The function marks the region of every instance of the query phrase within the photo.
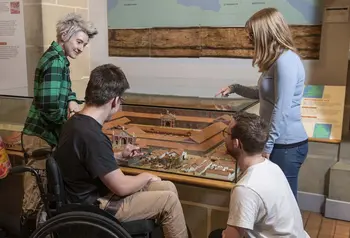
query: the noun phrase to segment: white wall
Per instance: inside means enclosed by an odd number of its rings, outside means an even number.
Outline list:
[[[220,88],[233,83],[239,83],[247,85],[255,85],[259,76],[257,69],[251,67],[251,59],[229,59],[207,58],[196,59],[190,58],[148,58],[108,57],[108,38],[107,15],[107,0],[89,0],[90,7],[89,16],[91,21],[95,23],[99,31],[98,35],[91,43],[91,70],[99,64],[108,63],[112,63],[121,67],[125,72],[131,85],[131,92],[171,95],[182,95],[193,96],[212,97]],[[304,61],[305,66],[308,79],[317,75],[318,61]]]

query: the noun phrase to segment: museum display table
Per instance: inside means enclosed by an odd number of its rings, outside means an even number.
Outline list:
[[[130,93],[125,95],[125,102],[122,106],[122,110],[113,115],[112,120],[103,124],[103,131],[111,140],[115,152],[122,150],[126,144],[134,144],[140,146],[145,156],[125,161],[119,165],[125,174],[134,175],[144,172],[150,172],[165,180],[175,182],[186,218],[194,237],[207,237],[211,230],[225,226],[228,214],[228,209],[230,197],[230,192],[239,173],[236,163],[226,153],[226,149],[224,144],[225,130],[231,119],[231,114],[239,111],[243,111],[256,105],[257,101],[248,99],[185,97],[134,94]],[[0,116],[0,135],[5,138],[8,153],[14,166],[23,162],[23,154],[20,143],[20,136],[32,99],[28,97],[20,97],[0,96],[0,100],[4,106]]]

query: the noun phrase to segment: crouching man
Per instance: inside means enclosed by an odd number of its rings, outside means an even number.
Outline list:
[[[233,158],[237,159],[238,165],[243,173],[243,176],[232,190],[231,195],[228,220],[226,229],[213,231],[209,237],[214,238],[223,237],[228,238],[251,237],[271,238],[275,237],[302,238],[309,238],[309,235],[304,230],[302,218],[297,202],[286,178],[283,172],[278,166],[262,156],[262,152],[265,144],[268,138],[268,125],[257,115],[246,113],[239,113],[234,116],[232,121],[225,132],[225,140],[227,151]]]
[[[129,88],[129,84],[122,70],[114,65],[106,64],[95,68],[91,73],[85,94],[85,105],[83,109],[68,120],[63,127],[55,154],[55,158],[61,170],[69,202],[92,204],[99,200],[102,208],[114,213],[116,218],[121,221],[129,221],[143,219],[156,219],[160,221],[166,238],[187,238],[188,236],[183,211],[174,184],[148,173],[142,173],[136,176],[125,176],[118,166],[112,147],[111,141],[102,131],[102,126],[104,122],[109,120],[113,114],[117,112],[120,106],[123,93]],[[138,155],[138,148],[129,144],[123,152],[116,156],[126,158]]]

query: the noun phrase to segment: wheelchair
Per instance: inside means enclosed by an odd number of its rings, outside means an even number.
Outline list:
[[[10,174],[24,173],[29,172],[35,177],[40,193],[41,198],[43,205],[43,212],[46,216],[45,221],[41,224],[37,225],[36,229],[30,234],[31,238],[45,238],[50,237],[59,238],[96,237],[135,238],[151,238],[155,232],[162,234],[160,226],[153,219],[138,220],[126,222],[120,222],[111,214],[99,208],[98,204],[94,205],[74,204],[69,204],[66,199],[63,181],[59,168],[54,158],[48,152],[46,164],[47,188],[47,192],[45,191],[43,183],[38,170],[28,166],[16,166],[11,169]],[[26,237],[29,237],[28,233]]]

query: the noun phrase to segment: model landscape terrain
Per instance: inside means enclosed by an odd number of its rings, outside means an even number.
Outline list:
[[[138,145],[143,153],[140,157],[122,161],[121,165],[132,167],[184,174],[233,181],[236,173],[236,169],[235,164],[230,156],[226,152],[223,132],[228,125],[231,119],[230,115],[224,115],[217,118],[198,117],[188,116],[178,116],[167,111],[162,114],[125,111],[120,111],[112,116],[110,121],[105,123],[103,127],[103,131],[112,141],[114,152],[121,151],[128,144]]]
[[[237,171],[234,163],[231,158],[226,152],[223,132],[228,125],[231,119],[230,115],[224,115],[216,118],[187,116],[179,116],[166,111],[162,114],[125,111],[120,111],[113,115],[110,121],[105,123],[103,127],[103,131],[112,141],[114,152],[121,151],[126,144],[131,144],[138,145],[144,154],[142,157],[135,158],[123,161],[121,165],[168,172],[232,181],[234,180]],[[4,145],[7,150],[16,150],[21,151],[21,132],[12,132],[2,138]]]

